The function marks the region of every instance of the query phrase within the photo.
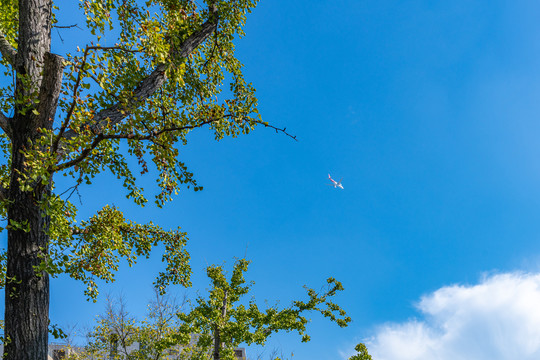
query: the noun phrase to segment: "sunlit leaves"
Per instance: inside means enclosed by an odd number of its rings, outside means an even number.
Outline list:
[[[178,230],[166,231],[153,224],[139,225],[126,220],[118,209],[107,206],[88,220],[79,220],[77,206],[68,199],[81,186],[90,185],[98,174],[107,172],[118,178],[128,198],[143,207],[150,198],[161,208],[184,188],[202,189],[181,158],[181,147],[187,144],[189,132],[205,127],[211,128],[217,139],[247,133],[260,121],[254,89],[242,76],[242,63],[235,58],[234,41],[242,35],[246,16],[257,3],[253,0],[204,1],[176,0],[80,0],[80,10],[86,15],[86,33],[91,38],[60,54],[64,60],[63,80],[55,118],[41,119],[38,109],[40,84],[4,62],[6,86],[0,89],[0,111],[9,116],[15,114],[25,121],[28,139],[19,151],[24,159],[21,169],[11,169],[11,142],[6,134],[0,136],[0,148],[3,158],[0,168],[0,184],[3,189],[10,187],[10,176],[22,191],[34,196],[50,226],[44,230],[50,238],[49,253],[44,252],[42,263],[36,270],[55,275],[64,273],[87,284],[86,294],[91,298],[97,297],[97,280],[112,281],[120,260],[133,264],[139,256],[147,257],[153,245],[163,244],[166,250],[163,256],[166,267],[154,284],[161,290],[171,283],[189,285],[188,255],[184,249],[186,236]],[[17,49],[18,27],[18,1],[0,1],[0,30],[11,45]],[[179,52],[189,38],[209,24],[213,26],[200,45],[186,53]],[[150,78],[156,72],[160,73],[159,86],[144,95],[137,92],[143,80]],[[61,174],[71,181],[69,189],[56,189],[54,179],[55,174]],[[144,175],[155,177],[155,187],[144,189],[139,186],[139,178]],[[96,121],[96,117],[108,111],[122,113],[115,121],[106,115]],[[9,201],[1,201],[0,216],[5,216]],[[27,231],[25,223],[19,222],[8,225]],[[63,12],[62,2],[56,2],[55,13]],[[22,90],[15,96],[14,82]],[[54,13],[49,22],[55,25]],[[56,51],[63,47],[53,46]]]
[[[14,0],[2,0],[0,3],[0,32],[5,36],[7,41],[15,48],[17,48],[17,42],[16,42],[18,31],[18,23],[19,7],[18,1]]]
[[[168,353],[175,358],[194,360],[207,360],[216,358],[214,352],[217,340],[220,360],[236,360],[234,349],[240,346],[255,344],[263,345],[272,334],[283,331],[288,332],[293,331],[299,333],[303,341],[309,341],[306,327],[310,319],[306,316],[318,312],[324,314],[329,311],[340,315],[329,318],[344,327],[350,320],[342,309],[328,300],[344,289],[336,279],[327,279],[327,285],[319,291],[306,288],[309,298],[304,301],[295,301],[291,306],[280,309],[278,305],[260,309],[253,298],[249,302],[244,299],[250,292],[253,283],[247,282],[244,275],[248,269],[249,261],[241,258],[235,262],[232,272],[228,277],[222,266],[208,266],[207,272],[211,285],[207,295],[197,297],[194,304],[189,308],[184,308],[169,298],[156,293],[156,297],[149,307],[148,317],[142,321],[138,321],[129,315],[122,300],[114,301],[108,298],[107,312],[98,318],[97,323],[90,333],[91,342],[82,353],[74,358],[79,360],[110,356],[110,350],[115,349],[119,358],[142,359],[167,358]],[[365,357],[356,357],[350,359],[367,360],[372,359]],[[361,355],[364,348],[356,347]],[[140,345],[130,348],[136,342]]]
[[[182,322],[180,329],[180,334],[200,334],[195,348],[204,349],[207,354],[211,346],[211,340],[218,336],[225,345],[220,354],[220,359],[234,359],[232,350],[242,343],[264,345],[268,337],[277,332],[284,331],[296,331],[301,337],[303,342],[310,341],[306,326],[309,321],[307,314],[319,312],[342,327],[346,326],[351,320],[341,308],[329,300],[344,289],[341,283],[331,278],[327,280],[327,286],[318,291],[306,287],[308,297],[307,301],[294,301],[291,307],[280,309],[278,305],[261,310],[253,299],[246,304],[243,297],[249,293],[252,283],[246,283],[244,275],[248,268],[249,261],[242,259],[236,261],[231,275],[228,280],[222,266],[211,266],[207,268],[207,274],[211,281],[212,286],[206,298],[201,296],[196,299],[196,304],[189,313],[178,313]],[[187,350],[192,353],[193,349]]]
[[[357,351],[357,354],[350,357],[349,360],[372,360],[372,358],[370,354],[369,356],[368,350],[365,344],[361,343],[360,343],[355,346],[355,350]]]
[[[62,207],[66,220],[59,219],[53,216],[51,221],[56,230],[51,230],[51,239],[54,240],[49,259],[43,263],[44,269],[51,274],[66,273],[74,279],[83,281],[87,286],[86,295],[95,300],[98,294],[96,279],[100,279],[108,282],[114,280],[114,273],[118,268],[119,264],[122,259],[132,266],[140,256],[148,258],[153,247],[163,243],[166,249],[163,260],[166,264],[166,271],[161,273],[156,281],[162,288],[171,283],[189,286],[190,268],[188,264],[189,255],[185,249],[187,239],[186,234],[178,230],[166,231],[151,223],[141,225],[125,219],[122,213],[114,207],[106,206],[87,221],[76,224],[73,219],[75,209],[69,202]],[[58,199],[50,199],[51,209],[63,203]]]
[[[169,201],[183,184],[199,189],[185,165],[179,161],[177,144],[186,145],[188,132],[206,124],[212,127],[218,140],[227,135],[236,136],[250,131],[258,118],[251,118],[257,111],[253,88],[243,80],[240,62],[234,58],[234,37],[240,34],[245,15],[255,5],[254,1],[217,2],[219,22],[215,33],[187,58],[172,56],[186,38],[212,16],[206,8],[189,1],[110,1],[99,2],[82,1],[81,6],[86,12],[89,26],[96,35],[95,43],[79,49],[76,55],[67,55],[66,79],[60,106],[66,115],[66,128],[76,132],[80,136],[63,142],[63,156],[68,164],[96,142],[96,134],[88,129],[88,125],[97,112],[115,104],[124,108],[126,117],[122,122],[100,130],[106,134],[122,134],[127,139],[128,153],[137,157],[142,173],[149,172],[145,154],[150,155],[159,176],[157,183],[161,190],[154,199],[159,206]],[[127,167],[125,159],[105,154],[118,151],[118,146],[100,146],[86,155],[82,165],[77,165],[90,178],[106,168],[125,178],[128,195],[141,205],[146,201],[141,190],[135,186],[135,177],[131,171],[119,167]],[[165,64],[166,82],[159,91],[140,102],[134,102],[130,95],[139,82],[160,64]],[[232,80],[228,93],[233,97],[217,100],[226,77]],[[99,45],[106,33],[110,41],[111,34],[117,34],[112,46]],[[80,176],[72,170],[67,171],[74,177]],[[114,140],[99,141],[108,144]],[[101,166],[91,166],[98,161]],[[153,138],[152,133],[160,133]],[[146,137],[145,141],[136,140]]]

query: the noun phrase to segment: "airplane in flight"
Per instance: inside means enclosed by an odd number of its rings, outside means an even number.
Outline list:
[[[328,174],[328,176],[329,180],[333,183],[326,185],[334,186],[334,188],[338,188],[344,189],[343,185],[341,183],[342,179],[338,182],[332,179],[330,174]]]

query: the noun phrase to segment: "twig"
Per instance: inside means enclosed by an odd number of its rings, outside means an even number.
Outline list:
[[[111,46],[107,47],[101,46],[87,46],[86,49],[89,50],[104,50],[102,51],[116,50],[125,51],[123,52],[137,53],[141,52],[141,50],[137,50],[129,49],[119,46]]]
[[[68,28],[72,28],[76,27],[82,30],[78,25],[79,24],[74,24],[72,25],[63,26],[57,25],[53,25],[54,28],[59,28],[63,29]]]

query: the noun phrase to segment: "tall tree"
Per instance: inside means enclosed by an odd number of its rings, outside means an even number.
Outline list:
[[[94,300],[98,293],[95,279],[112,280],[120,259],[125,257],[130,265],[140,256],[148,256],[153,245],[163,241],[167,250],[163,259],[168,264],[155,283],[162,289],[170,283],[189,284],[188,256],[183,247],[187,238],[180,230],[166,231],[151,223],[143,225],[126,220],[119,209],[107,206],[85,221],[75,222],[77,207],[55,189],[55,174],[72,178],[74,189],[82,183],[90,183],[97,174],[108,171],[122,180],[128,197],[141,206],[147,202],[147,197],[136,181],[136,173],[156,172],[159,189],[154,199],[159,207],[170,200],[182,185],[200,190],[192,175],[178,158],[178,147],[186,142],[189,131],[205,126],[213,130],[216,139],[248,132],[257,124],[269,125],[259,119],[253,87],[243,79],[240,61],[235,58],[233,41],[241,35],[247,15],[258,0],[80,0],[79,9],[87,17],[84,26],[92,40],[62,54],[51,53],[51,29],[57,26],[55,18],[68,6],[64,1],[54,5],[52,0],[1,0],[0,5],[0,50],[5,86],[0,89],[0,143],[5,159],[0,168],[0,211],[7,219],[7,250],[0,257],[5,275],[5,359],[31,360],[46,359],[48,337],[49,277],[64,273],[87,284],[86,294]],[[221,92],[225,79],[231,81],[225,97]],[[138,161],[139,169],[127,160],[131,156]]]

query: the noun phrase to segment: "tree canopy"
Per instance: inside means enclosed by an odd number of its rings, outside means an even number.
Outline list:
[[[197,2],[189,0],[80,0],[77,9],[86,20],[76,26],[85,30],[80,43],[70,49],[61,44],[52,46],[51,30],[78,31],[69,24],[59,24],[57,19],[67,11],[75,11],[70,4],[48,0],[9,0],[0,2],[0,66],[4,75],[0,83],[0,147],[4,159],[0,165],[0,212],[5,219],[8,241],[7,250],[0,255],[0,269],[6,293],[5,324],[6,359],[46,359],[49,295],[49,275],[66,274],[87,284],[86,295],[93,300],[98,294],[98,279],[111,282],[122,258],[131,265],[140,257],[148,257],[153,246],[161,242],[167,248],[162,260],[167,264],[156,280],[156,286],[163,291],[170,283],[189,285],[189,254],[185,251],[186,235],[178,229],[166,230],[155,224],[139,224],[125,218],[121,209],[108,204],[88,219],[78,219],[78,205],[70,200],[70,194],[80,186],[91,183],[97,175],[107,172],[121,180],[128,197],[141,207],[152,199],[160,208],[184,187],[197,191],[202,188],[179,156],[179,148],[187,143],[190,131],[207,126],[217,139],[249,133],[258,123],[286,133],[260,119],[254,87],[243,76],[241,63],[235,56],[235,41],[242,36],[247,14],[256,6],[257,0],[208,0]],[[155,176],[157,191],[141,188],[138,178],[147,173]],[[56,175],[65,176],[73,186],[67,190],[57,188]]]
[[[9,84],[1,89],[0,106],[4,112],[26,116],[39,121],[23,150],[25,169],[18,172],[18,183],[22,191],[30,193],[49,187],[53,190],[40,200],[41,211],[51,219],[47,230],[50,241],[49,253],[43,257],[40,269],[51,274],[65,273],[88,284],[87,294],[94,299],[98,293],[95,279],[112,280],[120,256],[132,263],[137,256],[147,256],[152,246],[160,241],[166,244],[170,255],[164,258],[169,265],[158,281],[163,287],[170,282],[188,283],[187,254],[181,250],[185,244],[185,234],[179,231],[165,231],[153,224],[140,225],[124,219],[121,210],[108,205],[87,220],[77,221],[77,205],[56,193],[52,176],[57,173],[72,178],[74,186],[92,183],[92,179],[101,172],[108,171],[120,179],[126,189],[126,196],[142,206],[148,201],[148,192],[137,185],[137,177],[153,170],[159,190],[153,197],[155,203],[162,207],[183,186],[201,189],[179,156],[179,147],[186,144],[188,132],[208,124],[217,139],[249,132],[260,120],[257,115],[257,103],[253,87],[245,81],[241,71],[242,65],[234,56],[233,38],[243,35],[242,27],[255,1],[211,1],[205,9],[190,1],[81,1],[80,8],[86,15],[86,27],[95,39],[61,55],[46,53],[40,64],[36,58],[36,70],[47,76],[63,77],[58,93],[56,116],[44,118],[44,114],[52,104],[41,97],[52,96],[46,89],[39,89],[31,75],[19,71],[11,56],[3,56],[4,75],[10,76],[15,69],[17,82],[27,90],[13,96],[16,84]],[[3,44],[3,55],[13,53],[19,56],[17,38],[19,1],[2,2],[0,11],[4,16],[0,22]],[[9,124],[16,124],[11,118],[1,139],[5,159],[1,171],[3,188],[9,188],[9,180],[14,170],[10,164],[11,132]],[[9,219],[8,227],[29,231],[28,220]],[[63,10],[53,5],[49,26],[55,27],[55,13]],[[229,90],[222,94],[225,78],[230,79]],[[10,202],[4,200],[2,210],[5,215]],[[130,156],[136,158],[138,167],[128,160]],[[51,69],[55,61],[59,68]]]

